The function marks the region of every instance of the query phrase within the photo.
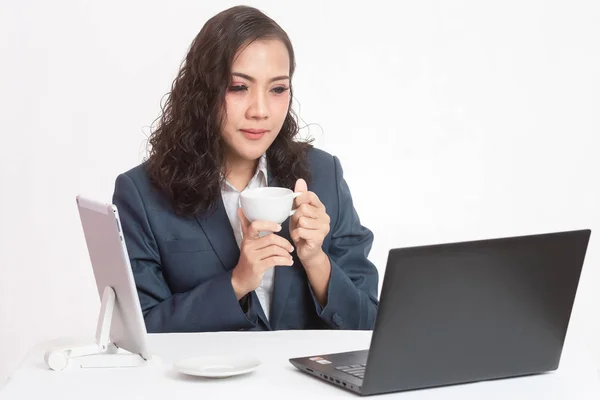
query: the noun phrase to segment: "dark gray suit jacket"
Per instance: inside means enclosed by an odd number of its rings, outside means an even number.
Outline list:
[[[297,258],[293,267],[276,267],[270,319],[266,318],[255,293],[251,292],[244,307],[238,302],[231,284],[231,274],[239,259],[240,253],[221,198],[217,203],[216,211],[194,217],[184,218],[175,215],[166,200],[150,182],[142,164],[116,177],[113,203],[117,206],[146,325],[149,332],[308,329],[373,329],[377,310],[378,271],[367,258],[373,241],[373,233],[361,225],[355,209],[338,158],[318,149],[310,149],[309,160],[312,177],[308,190],[315,192],[325,206],[330,219],[330,232],[324,240],[323,249],[331,261],[331,273],[326,306],[322,308],[314,296],[303,267]],[[278,234],[290,241],[288,219]],[[277,182],[269,179],[268,186],[277,186]]]

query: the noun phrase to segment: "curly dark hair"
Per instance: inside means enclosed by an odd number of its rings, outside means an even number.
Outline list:
[[[208,20],[191,44],[190,48],[162,108],[157,127],[149,137],[150,152],[146,162],[147,172],[151,181],[167,198],[177,215],[188,216],[197,215],[214,207],[220,196],[220,191],[224,178],[221,173],[225,161],[224,145],[221,134],[225,116],[225,96],[227,88],[231,85],[231,71],[234,57],[239,50],[259,39],[277,39],[283,42],[288,51],[290,59],[290,79],[295,71],[295,59],[292,44],[286,32],[273,20],[257,9],[245,6],[236,6],[221,12]],[[292,189],[298,178],[310,179],[306,154],[311,145],[310,141],[295,141],[299,130],[296,116],[291,106],[292,97],[290,81],[290,106],[281,130],[266,153],[271,177],[277,180],[278,185]]]

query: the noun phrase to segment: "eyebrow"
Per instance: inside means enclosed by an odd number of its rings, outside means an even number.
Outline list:
[[[257,80],[256,79],[246,74],[237,72],[233,72],[232,74],[233,76],[237,76],[245,79],[251,82],[255,82]],[[288,75],[284,75],[280,76],[274,77],[269,80],[269,82],[272,82],[281,80],[290,79]]]

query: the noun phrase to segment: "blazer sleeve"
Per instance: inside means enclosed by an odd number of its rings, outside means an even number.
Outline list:
[[[337,210],[338,214],[335,225],[331,227],[331,240],[329,248],[325,251],[329,258],[331,265],[331,271],[327,291],[327,303],[325,307],[321,307],[309,284],[310,291],[318,314],[329,327],[336,329],[373,330],[378,306],[378,272],[375,266],[367,258],[372,246],[374,236],[372,232],[361,224],[357,213],[354,207],[349,188],[343,177],[343,171],[338,158],[334,156],[338,205]]]
[[[251,329],[256,326],[257,316],[245,313],[237,299],[231,283],[231,272],[226,272],[200,284],[188,292],[173,294],[164,277],[158,245],[149,220],[146,207],[138,189],[133,180],[125,174],[120,174],[116,180],[113,202],[117,207],[142,310],[148,332],[189,332],[222,331]]]

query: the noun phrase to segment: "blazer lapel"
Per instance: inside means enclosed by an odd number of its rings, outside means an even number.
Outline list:
[[[251,291],[251,303],[253,308],[256,313],[258,318],[263,324],[267,331],[268,330],[273,330],[269,320],[265,315],[264,311],[261,305],[257,295],[255,291]]]
[[[231,270],[236,266],[240,256],[240,250],[237,244],[232,227],[226,212],[222,198],[220,195],[214,210],[206,212],[196,218],[211,244],[214,250],[221,262],[225,270]]]
[[[293,266],[276,266],[274,272],[274,285],[270,316],[270,324],[273,329],[278,329],[278,322],[281,318],[288,298],[290,286],[295,276],[294,269],[299,267],[295,262]],[[279,234],[287,240],[293,245],[289,231],[289,217],[282,225],[282,229]],[[271,179],[271,174],[269,170],[268,177],[268,186],[274,187],[278,185],[278,183],[275,179]],[[295,259],[295,252],[291,254]]]

